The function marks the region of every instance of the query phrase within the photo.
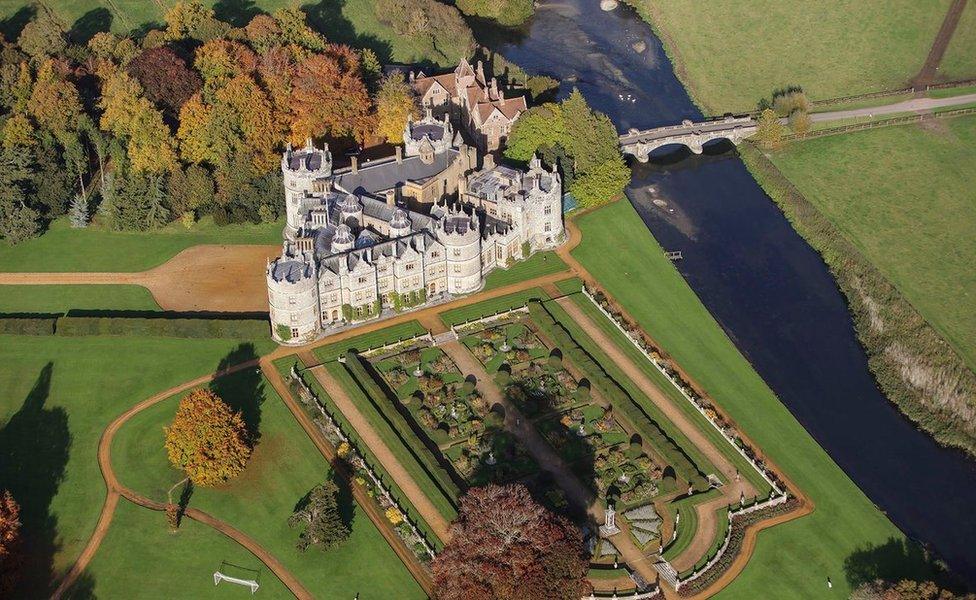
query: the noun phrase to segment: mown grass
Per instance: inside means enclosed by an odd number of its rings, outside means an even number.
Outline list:
[[[516,262],[507,269],[497,269],[493,271],[486,277],[484,289],[488,290],[520,282],[525,280],[552,274],[567,270],[567,266],[555,252],[539,252],[523,261]]]
[[[927,124],[884,128],[793,143],[770,156],[773,162],[790,180],[897,288],[964,358],[971,369],[976,370],[976,311],[971,309],[976,301],[976,235],[976,205],[972,201],[972,191],[976,186],[976,162],[971,151],[976,143],[976,116],[965,116]]]
[[[976,5],[969,2],[963,12],[939,68],[939,79],[954,80],[966,80],[976,78]]]
[[[448,326],[479,318],[525,305],[530,299],[546,299],[550,297],[540,288],[532,288],[474,304],[445,311],[439,314],[439,318]]]
[[[325,553],[312,548],[304,554],[297,550],[298,531],[288,527],[287,520],[303,497],[315,486],[331,478],[331,467],[318,451],[270,385],[259,373],[245,371],[219,379],[211,386],[229,403],[242,403],[246,422],[258,421],[256,429],[261,437],[244,473],[226,484],[213,489],[194,488],[189,504],[227,522],[251,536],[283,563],[309,590],[321,597],[338,597],[359,589],[383,597],[423,598],[422,591],[370,520],[355,503],[346,487],[341,492],[340,510],[351,525],[352,535],[341,547]],[[123,484],[158,501],[165,501],[167,489],[183,478],[182,473],[172,467],[163,448],[163,427],[171,422],[182,393],[137,414],[119,430],[113,445],[113,464]],[[166,527],[160,515],[159,527]]]
[[[157,311],[161,310],[150,293],[145,287],[133,285],[0,285],[0,313],[64,313],[71,310]]]
[[[94,528],[106,493],[96,458],[98,441],[105,427],[128,407],[160,390],[214,371],[223,359],[237,350],[240,342],[232,340],[197,340],[91,337],[71,338],[47,336],[0,336],[0,445],[3,449],[0,465],[0,487],[11,490],[26,509],[22,515],[25,534],[37,544],[26,582],[41,596],[52,578],[44,562],[49,562],[55,580],[74,562]],[[268,340],[255,341],[254,352],[268,352],[274,345]]]
[[[229,575],[256,580],[260,586],[258,593],[268,598],[285,598],[291,594],[283,583],[255,556],[231,539],[205,525],[186,519],[177,534],[169,533],[163,513],[141,508],[123,499],[117,507],[109,532],[80,580],[67,594],[69,599],[138,597],[145,598],[241,598],[247,589],[230,583],[213,584],[213,572],[221,569]]]
[[[883,545],[889,538],[904,539],[902,535],[839,468],[774,395],[741,354],[664,255],[662,248],[646,229],[630,203],[621,201],[577,218],[583,233],[583,242],[573,254],[633,316],[656,339],[759,446],[812,500],[817,508],[813,514],[763,532],[753,556],[743,572],[720,596],[732,598],[754,598],[757,589],[770,598],[807,598],[822,594],[825,577],[832,577],[836,595],[846,596],[850,591],[845,575],[844,560],[856,550]]]
[[[160,265],[186,248],[201,244],[280,244],[283,222],[257,225],[232,225],[217,227],[209,217],[188,229],[176,222],[154,232],[122,232],[93,227],[82,229],[72,229],[65,220],[54,221],[49,230],[39,237],[13,246],[0,244],[0,271],[15,272],[70,272],[81,271],[104,272],[124,272],[141,271]]]
[[[813,100],[905,87],[922,65],[949,5],[949,0],[918,2],[911,0],[842,0],[826,2],[716,0],[705,3],[692,0],[632,0],[642,15],[663,33],[664,41],[682,79],[698,104],[711,114],[749,110],[778,87],[800,85]],[[974,52],[967,57],[972,67]]]
[[[426,331],[416,320],[409,321],[357,336],[318,347],[313,350],[313,354],[323,363],[334,361],[351,349],[361,352],[390,343],[409,338],[422,334]]]

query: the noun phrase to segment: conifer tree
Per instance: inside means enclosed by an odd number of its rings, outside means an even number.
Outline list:
[[[339,545],[349,537],[350,531],[343,519],[338,506],[338,488],[334,482],[329,481],[313,488],[301,505],[299,509],[295,511],[289,519],[289,525],[294,528],[298,526],[302,528],[297,545],[298,550],[304,552],[311,546],[327,551]]]

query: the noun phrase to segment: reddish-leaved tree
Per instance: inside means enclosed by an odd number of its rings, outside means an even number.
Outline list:
[[[166,46],[144,50],[127,65],[127,72],[142,84],[148,99],[171,115],[175,115],[186,101],[202,87],[202,79],[194,70],[190,69],[184,60],[172,49]]]
[[[21,537],[20,533],[21,523],[19,519],[20,507],[8,490],[0,493],[0,597],[9,597],[19,577],[22,558],[20,550]]]
[[[528,598],[549,599],[579,599],[585,592],[587,567],[581,531],[565,518],[552,513],[534,501],[524,486],[517,484],[504,486],[491,485],[472,489],[462,498],[457,519],[451,527],[452,540],[435,559],[432,566],[438,600],[476,600]]]

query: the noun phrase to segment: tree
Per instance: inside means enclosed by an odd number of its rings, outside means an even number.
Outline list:
[[[5,148],[24,147],[32,146],[35,142],[34,137],[34,128],[27,116],[21,113],[11,115],[3,125],[3,144]]]
[[[288,520],[289,526],[302,528],[296,547],[303,553],[312,545],[326,552],[338,546],[350,536],[350,530],[344,521],[338,506],[338,488],[334,482],[329,481],[313,488]]]
[[[78,91],[74,84],[66,80],[55,71],[53,61],[47,59],[38,70],[36,81],[27,104],[27,110],[40,126],[48,130],[58,137],[62,137],[69,131],[73,131],[82,112],[82,107]]]
[[[19,578],[22,560],[21,545],[21,523],[19,518],[20,507],[9,491],[4,490],[0,496],[0,597],[8,597],[12,592]]]
[[[531,109],[519,117],[513,127],[504,152],[506,157],[522,162],[527,162],[538,150],[562,144],[565,137],[565,126],[560,105],[549,103]]]
[[[27,205],[27,186],[33,175],[32,167],[29,157],[17,149],[4,149],[0,154],[0,236],[12,245],[36,236],[41,232],[41,214]]]
[[[38,10],[33,20],[25,25],[17,41],[19,47],[34,59],[40,61],[47,57],[60,55],[67,47],[67,41],[65,35],[65,26],[42,4]]]
[[[86,197],[80,194],[76,194],[71,202],[69,212],[69,219],[71,227],[76,228],[85,228],[88,226],[90,217],[88,207],[88,202]]]
[[[617,156],[577,176],[569,190],[582,207],[593,207],[602,205],[614,199],[621,192],[631,179],[631,172],[621,157]]]
[[[782,137],[785,133],[784,126],[780,123],[779,118],[772,109],[767,109],[762,111],[757,121],[757,129],[754,138],[764,147],[774,147],[781,143]]]
[[[196,390],[182,398],[173,421],[169,427],[165,427],[165,445],[171,464],[184,471],[194,485],[208,487],[223,483],[243,472],[252,451],[251,441],[240,413],[232,411],[224,401],[210,390]]]
[[[564,518],[551,513],[534,501],[525,487],[520,484],[471,488],[461,501],[458,516],[451,528],[451,540],[434,560],[432,565],[437,597],[442,600],[467,599],[551,598],[578,599],[583,595],[586,583],[587,564],[581,531]]]
[[[100,124],[101,128],[127,140],[127,154],[133,170],[161,173],[172,168],[176,161],[176,155],[173,142],[168,128],[163,121],[162,115],[145,96],[139,82],[124,71],[118,70],[108,76],[103,85],[99,106],[103,111]]]
[[[384,137],[388,142],[396,144],[402,142],[404,127],[408,117],[417,117],[419,113],[414,93],[400,72],[394,72],[382,80],[376,99],[377,125],[377,133]]]
[[[357,134],[360,124],[369,114],[370,102],[361,74],[358,55],[346,46],[330,45],[326,53],[312,55],[298,66],[292,84],[290,104],[291,108],[291,140],[295,143],[301,143],[307,138],[328,135],[339,137]]]
[[[188,67],[185,61],[169,47],[160,47],[145,50],[134,58],[127,66],[127,72],[140,83],[145,92],[146,97],[158,107],[163,108],[168,114],[175,116],[184,103],[202,87],[201,76]]]
[[[942,589],[935,583],[931,581],[916,581],[905,579],[896,583],[879,580],[861,584],[851,593],[850,600],[951,600],[958,598],[972,599],[974,595],[959,596],[946,589]]]
[[[805,111],[798,109],[791,111],[788,120],[788,125],[796,134],[803,134],[809,131],[812,124],[812,120],[809,114]]]
[[[198,210],[207,204],[213,201],[214,189],[212,177],[206,169],[198,165],[191,165],[184,170],[177,165],[170,173],[167,183],[167,195],[170,206],[177,215]]]
[[[165,13],[164,18],[166,25],[166,38],[174,41],[189,38],[205,42],[222,37],[231,29],[230,25],[217,20],[212,9],[204,7],[200,0],[178,1]]]
[[[114,187],[110,209],[110,220],[114,229],[144,231],[158,228],[167,224],[171,213],[167,206],[162,177],[158,175],[134,172],[127,178],[113,180]]]

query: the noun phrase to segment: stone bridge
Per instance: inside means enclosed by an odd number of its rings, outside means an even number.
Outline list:
[[[754,133],[756,129],[756,122],[750,117],[726,117],[721,119],[711,120],[696,123],[687,119],[678,125],[661,127],[640,131],[633,129],[619,136],[620,145],[623,153],[632,155],[642,162],[646,162],[651,152],[658,148],[672,144],[684,145],[696,154],[701,154],[704,144],[714,140],[726,139],[737,145],[741,141]]]

